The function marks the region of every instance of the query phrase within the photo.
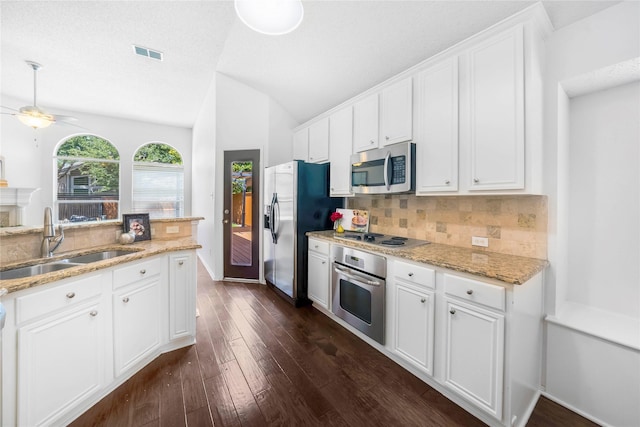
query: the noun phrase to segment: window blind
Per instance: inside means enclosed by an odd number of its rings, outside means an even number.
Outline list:
[[[141,163],[136,162],[133,167],[132,184],[132,209],[134,213],[149,213],[150,218],[171,218],[184,216],[184,171],[182,166]]]

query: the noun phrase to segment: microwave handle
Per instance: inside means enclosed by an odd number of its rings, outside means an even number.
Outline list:
[[[384,165],[384,183],[386,187],[387,190],[390,190],[390,188],[392,177],[392,169],[390,169],[391,163],[391,153],[392,152],[388,151],[385,158]]]

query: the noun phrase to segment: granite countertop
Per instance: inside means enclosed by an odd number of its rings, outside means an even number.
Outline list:
[[[164,253],[185,250],[197,249],[203,247],[190,237],[180,239],[170,240],[152,240],[139,242],[128,245],[113,244],[55,254],[52,258],[44,258],[4,265],[0,270],[4,270],[37,264],[50,262],[76,256],[97,252],[111,250],[122,250],[133,251],[130,254],[76,266],[57,271],[39,275],[15,279],[0,280],[0,295],[3,288],[10,293],[34,287],[48,283],[111,267],[128,262],[145,258]]]
[[[325,240],[345,246],[358,248],[373,252],[405,259],[497,280],[514,285],[521,285],[548,266],[548,261],[544,260],[477,250],[433,243],[408,249],[391,249],[364,244],[349,240],[335,239],[333,230],[308,232],[306,236]]]

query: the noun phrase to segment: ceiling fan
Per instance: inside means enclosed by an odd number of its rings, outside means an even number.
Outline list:
[[[55,123],[67,124],[78,119],[70,116],[55,115],[47,112],[38,107],[36,102],[37,88],[37,71],[44,67],[40,64],[32,61],[25,61],[33,69],[34,77],[33,105],[21,107],[19,110],[3,106],[2,108],[13,111],[11,112],[2,112],[2,114],[9,114],[18,118],[22,123],[35,129],[45,128]]]

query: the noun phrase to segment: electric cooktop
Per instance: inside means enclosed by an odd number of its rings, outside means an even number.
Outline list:
[[[365,233],[349,232],[345,231],[344,233],[334,233],[334,238],[344,240],[349,240],[378,247],[383,247],[391,249],[405,249],[415,247],[431,243],[428,241],[389,235],[377,233]]]

